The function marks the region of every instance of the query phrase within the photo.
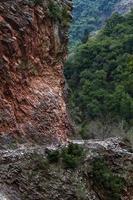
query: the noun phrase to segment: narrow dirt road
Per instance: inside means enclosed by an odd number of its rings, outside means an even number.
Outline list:
[[[133,155],[131,152],[129,152],[125,147],[124,149],[124,145],[121,141],[120,138],[108,138],[110,139],[102,140],[70,140],[67,142],[69,143],[64,143],[62,146],[57,144],[58,145],[47,145],[41,146],[37,145],[33,146],[20,146],[19,148],[13,149],[4,150],[0,150],[0,164],[7,164],[15,162],[23,159],[27,159],[28,156],[29,158],[32,154],[36,153],[40,155],[46,156],[46,149],[53,150],[66,146],[70,143],[81,145],[85,147],[87,149],[102,149],[109,150],[115,153],[120,154],[128,154]]]

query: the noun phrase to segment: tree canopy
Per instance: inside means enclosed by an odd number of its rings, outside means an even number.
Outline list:
[[[90,36],[86,43],[81,44],[76,47],[74,52],[70,54],[67,62],[65,66],[65,74],[68,81],[71,89],[71,93],[70,102],[72,112],[74,117],[77,122],[88,120],[88,119],[105,118],[108,116],[115,119],[121,119],[125,120],[129,123],[133,124],[133,9],[131,12],[124,16],[117,14],[113,14],[111,18],[107,22],[104,28],[95,36]]]
[[[70,44],[73,45],[87,39],[89,33],[97,31],[102,26],[105,21],[112,13],[116,4],[119,0],[81,0],[73,0],[74,7],[73,12],[73,22],[70,31]]]

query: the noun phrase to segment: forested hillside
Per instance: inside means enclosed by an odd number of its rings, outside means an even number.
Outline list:
[[[70,31],[70,43],[74,44],[86,39],[87,35],[93,31],[95,31],[101,27],[104,22],[107,18],[107,17],[111,15],[116,3],[120,1],[118,0],[95,0],[73,0],[74,7],[73,12],[73,22]]]
[[[77,124],[81,124],[81,134],[85,135],[88,130],[88,122],[93,121],[100,121],[103,126],[102,134],[109,134],[110,130],[107,131],[109,123],[116,124],[117,128],[119,123],[121,130],[126,130],[125,126],[126,127],[133,126],[133,10],[130,13],[124,16],[118,14],[114,14],[107,22],[104,28],[95,36],[90,37],[87,42],[77,47],[74,53],[70,55],[65,68],[65,74],[71,88],[71,96],[70,100],[71,108],[74,117]],[[95,130],[91,130],[91,134],[94,134]],[[97,125],[93,123],[93,128]]]
[[[84,42],[88,38],[88,34],[94,34],[94,32],[100,29],[107,19],[111,16],[113,12],[118,12],[123,14],[129,11],[133,5],[133,1],[131,0],[81,0],[73,0],[74,9],[73,10],[73,22],[71,26],[70,33],[70,46],[71,46],[83,41]]]

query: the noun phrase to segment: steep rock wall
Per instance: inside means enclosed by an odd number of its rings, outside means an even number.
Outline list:
[[[50,1],[46,0],[42,1],[10,0],[5,0],[0,2],[0,135],[20,136],[28,139],[39,141],[39,139],[44,142],[65,140],[70,132],[70,124],[65,101],[64,88],[65,83],[63,73],[63,64],[67,53],[66,49],[67,43],[67,33],[68,25],[65,21],[70,19],[71,1]],[[61,15],[63,11],[66,13]]]

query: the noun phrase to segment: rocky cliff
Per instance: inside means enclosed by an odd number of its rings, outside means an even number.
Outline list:
[[[54,0],[49,1],[49,0],[1,0],[0,3],[0,130],[1,142],[4,137],[4,142],[8,142],[7,135],[11,137],[14,136],[19,138],[28,138],[29,141],[41,141],[45,142],[66,140],[67,136],[70,132],[70,127],[65,100],[65,93],[64,89],[65,83],[63,73],[63,65],[67,52],[66,48],[67,44],[67,36],[68,22],[70,19],[71,1],[60,0],[58,1]]]

